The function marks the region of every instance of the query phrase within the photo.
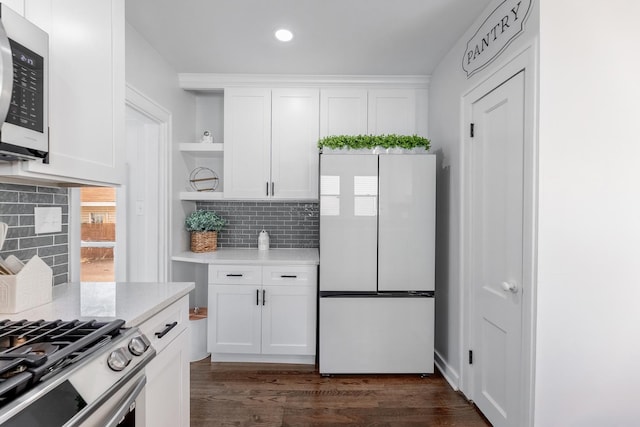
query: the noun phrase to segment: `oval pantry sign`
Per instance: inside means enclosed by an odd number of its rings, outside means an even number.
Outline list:
[[[468,42],[462,60],[462,67],[468,78],[488,65],[519,35],[524,31],[524,24],[529,14],[532,0],[503,0],[483,22]]]

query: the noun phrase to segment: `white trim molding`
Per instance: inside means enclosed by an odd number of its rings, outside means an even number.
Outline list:
[[[281,87],[294,88],[298,87],[313,88],[319,87],[334,88],[344,87],[389,88],[428,89],[431,77],[427,75],[398,75],[394,76],[378,75],[317,75],[239,74],[193,73],[178,73],[179,87],[186,90],[201,91],[220,91],[230,87]]]
[[[162,268],[158,273],[158,281],[167,281],[171,274],[170,249],[172,245],[172,236],[170,231],[171,217],[171,212],[169,208],[169,195],[172,169],[170,152],[171,142],[171,133],[172,113],[167,110],[135,88],[127,83],[125,95],[125,102],[127,106],[146,116],[159,125],[160,130],[159,137],[159,171],[168,171],[159,182],[159,198],[158,202],[159,210],[158,214],[159,228],[158,236],[160,245],[158,264]],[[116,276],[123,275],[124,271],[116,271]],[[126,261],[121,261],[121,265],[126,267]],[[115,241],[120,242],[119,237]],[[123,255],[126,257],[126,250]],[[122,219],[117,220],[122,223]],[[115,267],[118,268],[118,262]]]
[[[442,375],[445,379],[455,391],[459,391],[459,383],[460,377],[458,372],[451,365],[447,363],[446,359],[436,350],[434,353],[434,362],[436,366]]]

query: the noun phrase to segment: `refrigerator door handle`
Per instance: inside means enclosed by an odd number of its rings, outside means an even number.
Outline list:
[[[265,300],[266,294],[266,290],[263,289],[262,294],[262,305],[264,306],[266,301]]]
[[[256,305],[259,306],[259,289],[256,289]]]

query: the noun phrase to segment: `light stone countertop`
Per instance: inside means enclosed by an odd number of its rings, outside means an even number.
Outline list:
[[[172,261],[177,261],[206,264],[261,265],[319,265],[319,253],[318,248],[268,249],[270,250],[261,251],[255,248],[220,248],[212,252],[196,253],[188,251],[177,254],[172,257]]]
[[[0,314],[0,319],[53,320],[85,320],[96,319],[100,321],[110,321],[116,319],[126,320],[125,327],[135,327],[186,295],[195,287],[193,282],[147,283],[111,282],[83,282],[81,283],[69,283],[54,286],[52,302],[14,314]]]

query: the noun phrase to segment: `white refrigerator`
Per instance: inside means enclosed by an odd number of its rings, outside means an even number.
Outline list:
[[[319,328],[319,370],[322,375],[356,373],[432,373],[434,364],[434,290],[435,226],[435,156],[428,154],[360,154],[326,153],[320,155],[320,271]]]

